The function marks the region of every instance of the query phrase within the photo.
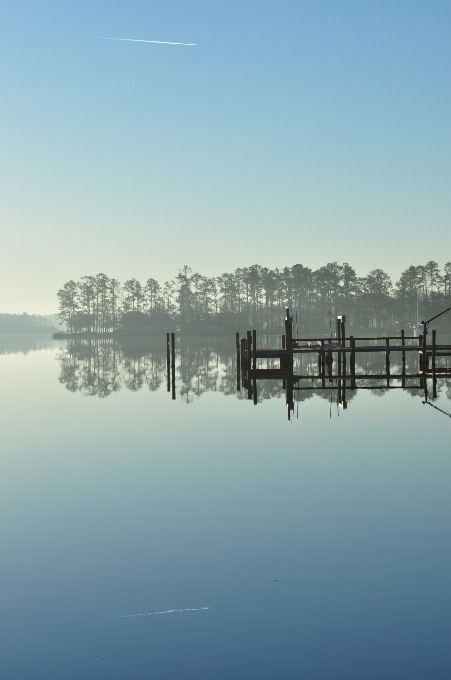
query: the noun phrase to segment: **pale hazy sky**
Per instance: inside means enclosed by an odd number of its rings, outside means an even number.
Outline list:
[[[56,292],[67,280],[101,272],[119,278],[170,280],[185,263],[206,276],[257,263],[272,268],[300,263],[315,269],[330,261],[349,262],[360,276],[379,266],[395,278],[410,265],[436,260],[440,266],[451,259],[451,93],[451,2],[345,1],[315,2],[125,2],[120,1],[1,2],[1,312],[56,312]],[[196,43],[190,46],[99,39],[99,37]]]

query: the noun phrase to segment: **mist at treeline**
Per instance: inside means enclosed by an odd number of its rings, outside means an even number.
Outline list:
[[[58,319],[51,315],[46,316],[42,315],[30,315],[25,313],[19,314],[14,314],[0,313],[0,334],[31,334],[40,333],[45,334],[57,330]]]
[[[123,283],[102,273],[95,276],[84,276],[78,281],[69,281],[58,291],[59,317],[71,332],[111,332],[120,328],[126,314],[132,312],[148,315],[157,326],[169,331],[171,322],[176,322],[180,330],[209,329],[213,330],[251,328],[277,332],[282,326],[285,304],[297,311],[300,329],[323,331],[335,314],[345,313],[352,326],[363,328],[389,328],[398,320],[416,320],[417,316],[429,318],[451,304],[451,262],[446,263],[442,272],[433,260],[423,265],[411,266],[402,273],[398,281],[393,282],[388,274],[381,269],[374,269],[365,276],[358,277],[353,267],[347,263],[331,262],[315,271],[301,264],[281,269],[271,269],[257,265],[237,269],[231,273],[224,273],[217,277],[207,277],[184,266],[173,280],[161,283],[151,277],[143,283],[133,278]],[[450,326],[450,322],[445,315],[442,324]]]
[[[71,392],[80,392],[88,396],[104,398],[119,392],[124,389],[134,392],[142,390],[156,391],[167,384],[166,344],[155,339],[148,343],[126,341],[122,343],[110,340],[95,339],[91,340],[70,340],[58,354],[60,365],[59,381]],[[202,337],[177,342],[176,366],[177,398],[189,403],[206,392],[212,391],[228,395],[235,395],[240,399],[247,400],[247,390],[236,390],[236,354],[233,342],[217,341],[208,346],[202,343]],[[356,370],[364,374],[379,373],[384,371],[385,358],[380,354],[357,354]],[[258,402],[273,398],[285,398],[281,380],[258,380]],[[294,373],[316,375],[318,370],[316,354],[295,357]],[[297,392],[296,401],[304,401],[316,396],[329,400],[331,392],[321,389],[321,382],[314,381],[309,385],[315,389]],[[406,373],[416,373],[418,359],[416,353],[407,353],[406,362]],[[438,396],[443,395],[451,400],[451,384],[445,380],[438,383]],[[392,373],[401,372],[401,353],[392,353]],[[373,392],[378,396],[383,396],[389,390],[375,386]],[[359,379],[359,385],[373,387],[374,381]],[[413,387],[407,387],[412,396],[419,396],[419,390]],[[351,401],[358,393],[348,390],[346,400]],[[278,360],[267,360],[268,366],[278,367]],[[167,398],[164,391],[161,398]],[[406,381],[414,384],[417,380]]]

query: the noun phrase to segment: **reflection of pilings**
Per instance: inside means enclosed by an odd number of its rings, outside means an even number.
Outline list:
[[[294,405],[293,386],[294,388],[293,379],[293,374],[291,373],[287,376],[286,383],[286,402],[288,417],[288,422],[290,422],[290,415],[294,410]]]
[[[175,376],[175,334],[171,332],[171,345],[172,361],[171,365],[172,373],[172,399],[174,400],[176,399]]]

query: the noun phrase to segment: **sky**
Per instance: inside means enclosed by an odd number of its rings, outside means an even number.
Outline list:
[[[395,280],[405,268],[435,260],[441,268],[451,257],[451,85],[451,2],[346,1],[196,2],[32,1],[0,2],[1,166],[1,312],[56,313],[57,291],[66,281],[101,272],[124,281],[129,278],[169,280],[186,264],[203,275],[213,276],[257,263],[270,268],[300,264],[315,269],[331,261],[349,262],[360,276],[382,267]],[[187,46],[104,38],[194,43]]]

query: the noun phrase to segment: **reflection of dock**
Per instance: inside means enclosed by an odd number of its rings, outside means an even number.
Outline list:
[[[437,343],[435,329],[430,332],[432,342],[428,343],[428,324],[432,319],[423,323],[423,333],[419,337],[407,336],[402,329],[399,336],[367,337],[346,336],[345,329],[346,316],[337,316],[336,338],[292,338],[293,317],[286,306],[285,329],[280,348],[258,348],[256,331],[248,331],[245,339],[236,334],[237,368],[237,390],[247,389],[249,399],[257,404],[257,379],[277,379],[282,380],[286,395],[289,419],[294,406],[294,391],[319,389],[312,383],[321,384],[321,389],[337,389],[337,400],[342,407],[346,408],[346,391],[360,389],[396,389],[413,388],[422,389],[427,400],[427,378],[432,377],[432,397],[436,397],[436,377],[451,378],[451,367],[437,366],[437,359],[451,356],[451,345],[441,345]],[[356,368],[356,358],[381,352],[385,357],[385,373],[358,372]],[[317,355],[317,373],[296,374],[294,370],[295,355]],[[418,365],[415,371],[406,371],[406,354],[417,353]],[[391,371],[390,357],[393,352],[401,359],[401,370]],[[259,360],[279,361],[279,367],[258,367]],[[309,381],[309,385],[301,386],[300,381]],[[395,385],[390,381],[401,381],[401,385]],[[373,382],[382,380],[384,384],[378,385]],[[371,381],[371,385],[364,385],[365,381]]]

